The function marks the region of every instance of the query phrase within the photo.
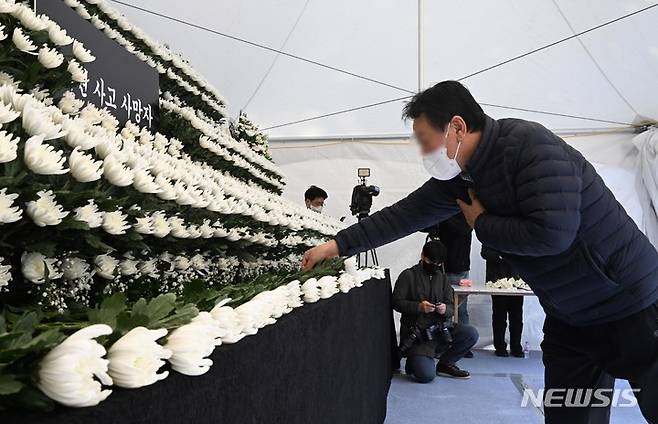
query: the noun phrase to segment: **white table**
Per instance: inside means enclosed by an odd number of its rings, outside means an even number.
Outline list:
[[[534,292],[529,290],[517,289],[500,289],[490,288],[483,286],[464,287],[455,285],[453,286],[454,294],[454,300],[453,305],[454,309],[453,316],[453,320],[456,324],[458,321],[458,309],[460,304],[459,300],[460,296],[465,297],[469,295],[494,295],[517,296],[535,296]]]

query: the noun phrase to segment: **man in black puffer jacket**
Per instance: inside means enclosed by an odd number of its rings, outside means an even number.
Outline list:
[[[547,314],[542,345],[546,388],[564,389],[596,388],[610,384],[608,375],[629,380],[637,392],[640,408],[647,419],[658,423],[658,327],[658,252],[627,214],[592,166],[582,155],[540,124],[517,119],[494,120],[486,115],[465,87],[454,81],[444,81],[416,95],[405,107],[405,116],[414,120],[414,132],[423,152],[425,167],[433,177],[409,196],[338,233],[335,239],[307,251],[302,262],[302,269],[309,269],[322,259],[339,255],[350,255],[380,246],[447,219],[462,210],[482,244],[499,252],[534,290]],[[569,408],[553,395],[545,409],[547,423],[586,423],[592,414],[605,408]],[[592,404],[602,403],[593,395]]]

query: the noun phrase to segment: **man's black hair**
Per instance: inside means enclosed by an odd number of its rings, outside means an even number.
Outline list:
[[[423,247],[422,253],[424,257],[428,259],[431,262],[438,263],[444,263],[447,255],[447,250],[444,244],[437,240],[433,240],[427,242]]]
[[[442,131],[453,117],[458,115],[463,118],[466,123],[469,132],[475,132],[483,129],[486,115],[479,104],[475,100],[467,88],[457,81],[448,80],[439,83],[415,95],[404,107],[403,114],[403,119],[416,119],[425,114],[431,125],[435,128]]]
[[[313,200],[317,198],[321,198],[326,199],[328,198],[328,195],[326,191],[314,185],[312,185],[306,190],[305,195],[305,199],[309,200]]]

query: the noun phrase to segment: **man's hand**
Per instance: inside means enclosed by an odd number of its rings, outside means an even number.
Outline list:
[[[301,264],[301,268],[303,272],[310,271],[318,263],[325,259],[336,257],[339,253],[337,244],[335,240],[331,240],[310,249],[305,252]]]
[[[444,315],[446,312],[446,304],[444,303],[440,303],[436,305],[436,313],[437,311],[440,315]]]
[[[481,214],[487,212],[477,198],[474,191],[471,189],[469,189],[469,195],[471,199],[471,203],[470,205],[459,199],[456,200],[462,211],[465,217],[468,224],[473,228],[477,219]]]
[[[435,311],[435,305],[427,301],[421,301],[418,306],[418,310],[423,313],[431,313]]]

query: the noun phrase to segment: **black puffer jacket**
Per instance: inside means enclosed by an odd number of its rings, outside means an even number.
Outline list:
[[[449,181],[430,180],[406,198],[341,231],[336,237],[341,255],[348,255],[385,244],[446,219],[459,212],[455,197],[465,198],[464,180],[470,180],[487,213],[480,216],[475,223],[476,236],[485,245],[498,251],[533,289],[548,315],[570,324],[581,326],[614,321],[644,309],[658,300],[658,253],[620,205],[592,166],[582,155],[540,124],[516,119],[495,120],[487,118],[480,143],[461,176]]]

